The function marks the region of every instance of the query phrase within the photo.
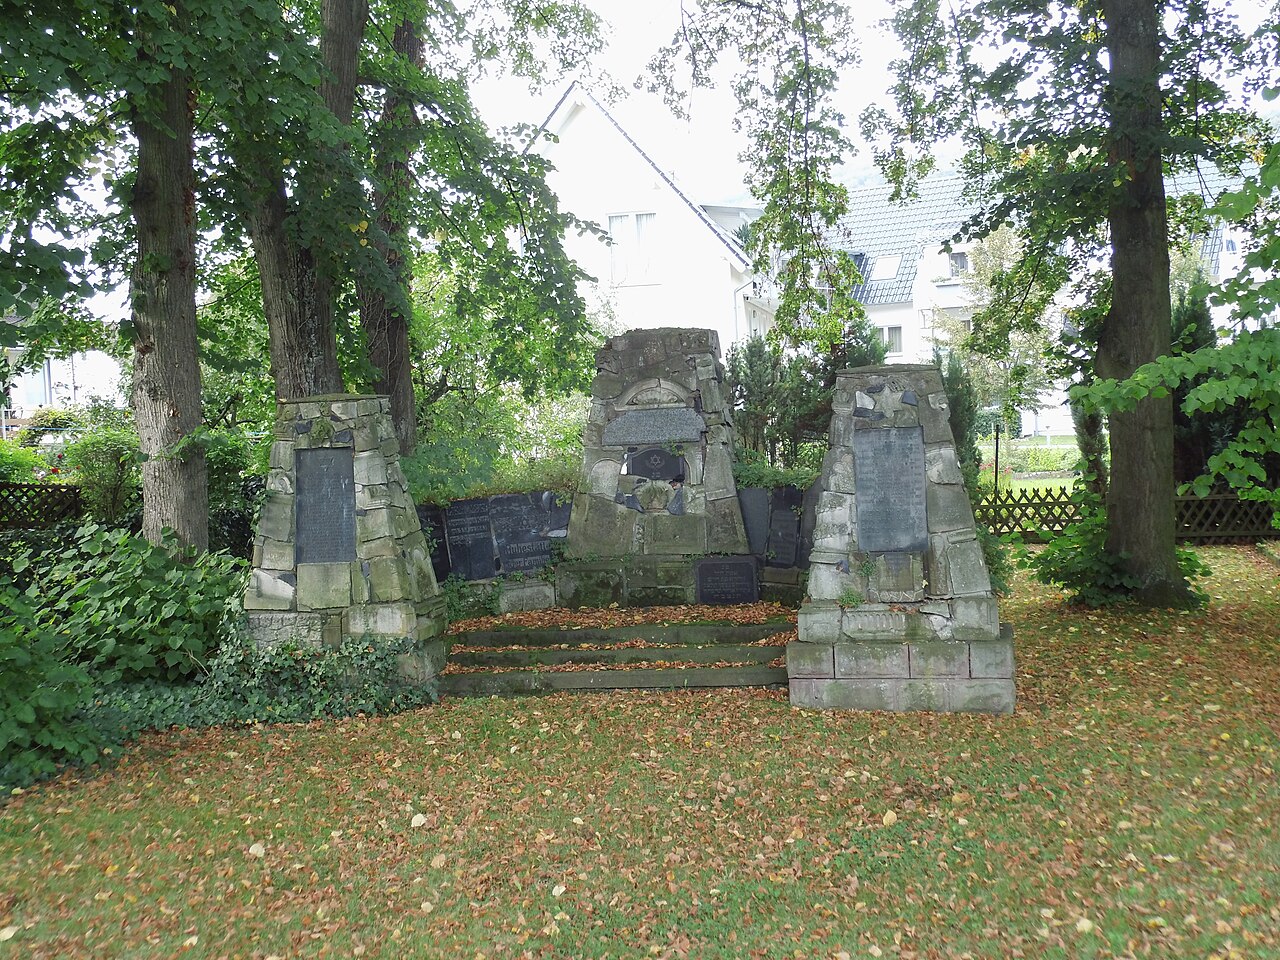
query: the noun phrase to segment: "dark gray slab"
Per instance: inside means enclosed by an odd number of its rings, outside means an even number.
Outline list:
[[[804,494],[795,486],[786,486],[771,490],[771,505],[769,531],[766,559],[767,565],[777,567],[792,567],[798,564],[800,552],[801,516]]]
[[[663,447],[647,447],[627,454],[625,470],[628,475],[642,477],[653,480],[665,480],[670,481],[679,478],[683,480],[686,475],[687,467],[684,458]]]
[[[551,561],[550,518],[550,498],[542,493],[497,495],[490,499],[490,519],[502,574],[539,571]]]
[[[471,580],[491,578],[497,574],[496,554],[490,522],[489,502],[486,498],[450,502],[445,512],[445,526],[449,557],[453,573],[464,579]]]
[[[297,563],[317,563],[346,562],[356,559],[354,456],[352,447],[307,449],[296,451],[295,524],[295,554]]]
[[[440,507],[430,504],[418,504],[416,508],[422,530],[429,544],[431,560],[437,583],[447,578],[451,570],[445,536],[445,523],[444,512]]]
[[[928,531],[926,513],[926,479],[923,432],[921,427],[890,427],[855,431],[853,438],[854,468],[856,494],[855,501],[858,548],[864,552],[922,552],[928,548]]]
[[[729,687],[785,685],[788,679],[785,667],[746,665],[726,667],[606,669],[590,671],[550,672],[517,670],[493,673],[446,674],[439,679],[441,696],[480,697],[546,693],[559,691],[618,689],[679,689],[699,687]]]
[[[725,605],[756,602],[759,598],[758,569],[755,557],[745,556],[703,558],[696,561],[694,569],[696,602],[701,604]]]
[[[667,407],[645,410],[632,410],[621,413],[604,427],[602,443],[606,446],[637,446],[698,441],[706,429],[705,422],[701,414],[689,407]]]
[[[549,524],[549,537],[554,538],[562,538],[567,537],[570,523],[572,501],[570,497],[548,490],[544,495],[548,502]]]
[[[763,558],[767,549],[769,529],[770,499],[770,491],[764,488],[745,488],[741,487],[737,490],[750,552],[754,555]]]

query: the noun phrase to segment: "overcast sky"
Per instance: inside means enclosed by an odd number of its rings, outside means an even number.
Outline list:
[[[688,121],[675,119],[658,97],[633,89],[633,83],[657,48],[671,38],[680,21],[680,0],[591,0],[591,4],[611,25],[608,47],[599,61],[629,93],[624,101],[607,105],[618,120],[659,165],[671,173],[697,203],[752,203],[743,183],[743,167],[737,158],[747,144],[731,126],[737,105],[727,88],[695,92]],[[889,14],[888,0],[859,0],[853,5],[859,29],[859,47],[863,62],[856,74],[845,79],[839,102],[856,143],[857,116],[868,103],[885,100],[889,65],[897,42],[876,25]],[[495,127],[520,122],[541,123],[570,81],[531,94],[523,82],[506,79],[490,79],[473,86],[474,99],[483,116]],[[855,179],[873,168],[869,155],[852,156],[848,176]]]

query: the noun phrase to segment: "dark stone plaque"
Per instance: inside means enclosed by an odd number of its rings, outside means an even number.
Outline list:
[[[603,433],[603,446],[635,446],[698,441],[706,429],[706,424],[701,414],[691,408],[684,406],[625,411],[617,416],[605,426]]]
[[[627,455],[625,470],[628,475],[642,477],[653,480],[672,480],[685,477],[687,468],[684,459],[680,456],[660,447],[648,447]]]
[[[738,488],[738,495],[750,552],[759,557],[764,557],[767,549],[769,528],[770,492],[764,488]]]
[[[354,453],[351,448],[319,448],[296,451],[295,536],[296,563],[348,562],[356,559]]]
[[[725,605],[756,602],[759,598],[758,569],[754,556],[704,558],[695,562],[695,602],[702,604]]]
[[[490,499],[490,516],[502,574],[542,570],[551,560],[551,544],[549,534],[549,502],[544,503],[544,493],[531,493],[496,496]]]
[[[775,567],[795,567],[798,561],[801,526],[801,509],[803,502],[803,493],[793,485],[773,489],[771,496],[771,507],[766,564]]]
[[[551,491],[546,491],[543,495],[547,502],[549,518],[548,525],[548,533],[551,538],[567,538],[570,521],[572,501],[570,497]]]
[[[493,536],[490,524],[489,499],[483,498],[451,502],[445,512],[445,526],[449,557],[453,572],[464,579],[471,580],[491,578],[497,574]]]
[[[856,431],[853,438],[855,484],[857,492],[855,500],[858,548],[864,552],[924,552],[928,546],[928,533],[926,517],[926,481],[923,432],[921,427],[893,427]]]
[[[445,536],[445,525],[444,512],[440,507],[429,504],[418,504],[416,508],[422,531],[427,540],[430,550],[430,557],[437,582],[441,582],[448,577],[451,570]]]

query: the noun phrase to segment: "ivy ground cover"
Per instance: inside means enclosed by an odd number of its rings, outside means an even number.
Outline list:
[[[794,711],[781,692],[622,693],[511,700],[457,700],[399,716],[299,726],[169,733],[149,737],[92,780],[61,780],[15,797],[0,814],[0,957],[668,957],[1062,957],[1280,957],[1280,571],[1252,548],[1210,548],[1212,606],[1202,612],[1078,611],[1023,580],[1003,608],[1018,641],[1019,707],[1014,717],[841,714]]]

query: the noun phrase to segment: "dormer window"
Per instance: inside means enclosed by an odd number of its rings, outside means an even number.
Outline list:
[[[869,279],[871,281],[882,281],[896,278],[902,259],[901,255],[879,256],[874,261]]]

